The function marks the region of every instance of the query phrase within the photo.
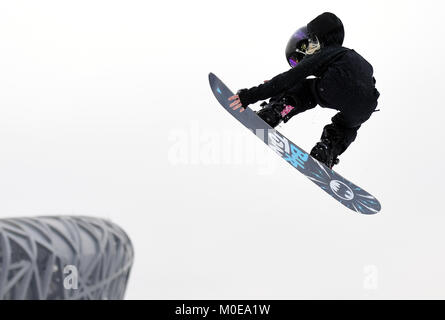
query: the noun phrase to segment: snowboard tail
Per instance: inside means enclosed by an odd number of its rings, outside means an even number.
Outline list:
[[[247,107],[243,113],[230,109],[230,102],[228,98],[234,95],[230,89],[214,74],[210,72],[209,79],[211,88],[216,98],[223,107],[234,117],[246,127],[254,132],[257,137],[259,138],[282,158],[339,202],[348,208],[356,212],[367,215],[377,214],[382,208],[378,200],[370,194],[349,181],[322,163],[315,159],[275,129],[271,127],[258,116],[254,111]]]

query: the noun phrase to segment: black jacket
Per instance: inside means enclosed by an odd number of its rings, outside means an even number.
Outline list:
[[[318,78],[312,90],[313,97],[318,104],[323,107],[335,109],[352,116],[358,116],[371,113],[376,109],[379,93],[375,87],[375,80],[373,76],[373,68],[364,58],[353,50],[340,46],[333,45],[323,48],[317,53],[304,59],[294,68],[275,77],[268,82],[247,90],[241,90],[239,94],[241,102],[244,106],[279,95],[286,95],[294,97],[302,81],[311,75]]]

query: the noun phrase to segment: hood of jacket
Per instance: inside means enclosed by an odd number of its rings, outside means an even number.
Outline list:
[[[308,24],[307,27],[309,33],[317,36],[322,46],[342,46],[344,39],[345,35],[344,28],[342,21],[334,14],[329,12],[325,12],[317,17]]]

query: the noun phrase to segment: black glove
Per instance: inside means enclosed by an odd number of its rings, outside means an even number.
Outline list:
[[[240,89],[239,91],[238,89],[237,95],[238,95],[243,108],[245,108],[250,104],[248,98],[248,89]]]

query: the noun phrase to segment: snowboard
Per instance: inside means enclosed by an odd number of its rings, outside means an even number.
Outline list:
[[[251,109],[247,107],[244,112],[236,111],[230,108],[231,102],[227,99],[235,94],[214,74],[210,72],[209,77],[209,83],[214,95],[220,104],[235,118],[251,131],[282,158],[317,185],[336,200],[348,208],[358,213],[368,215],[372,215],[377,213],[381,210],[381,206],[378,200],[373,196],[364,190],[349,181],[322,163],[312,157],[301,148],[265,122]]]

